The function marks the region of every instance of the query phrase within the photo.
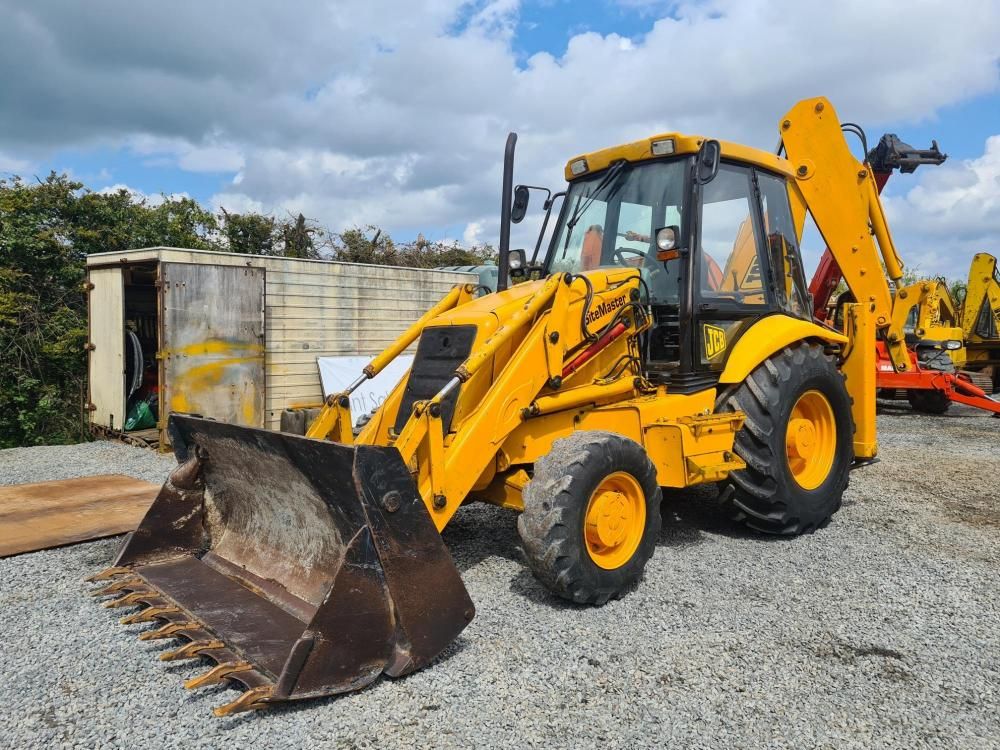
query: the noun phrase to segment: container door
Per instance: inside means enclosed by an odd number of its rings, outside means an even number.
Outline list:
[[[124,300],[122,271],[118,268],[88,270],[88,280],[93,285],[89,294],[89,345],[88,370],[91,411],[91,424],[121,430],[125,421],[124,310]]]
[[[264,334],[265,271],[261,268],[172,263],[161,263],[160,294],[161,428],[165,428],[169,412],[196,414],[233,424],[263,427],[265,385]]]

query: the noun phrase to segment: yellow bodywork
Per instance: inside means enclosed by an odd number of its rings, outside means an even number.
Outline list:
[[[673,141],[673,154],[696,154],[706,138],[702,136],[673,133],[663,133],[643,139],[580,155],[568,161],[565,168],[565,177],[569,181],[603,170],[617,161],[639,162],[663,157],[653,152],[653,143]],[[722,159],[755,165],[788,176],[792,176],[791,167],[788,161],[770,152],[748,146],[727,141],[720,141]],[[586,161],[587,171],[575,174],[572,169],[572,165],[582,159]]]
[[[960,325],[959,315],[946,284],[941,280],[923,280],[899,289],[895,295],[892,317],[894,328],[911,332],[919,340],[938,342],[963,341],[963,331]],[[966,350],[963,347],[947,351],[956,368],[964,367],[966,360]]]
[[[909,370],[910,362],[902,326],[892,320],[893,302],[886,275],[897,285],[903,274],[903,264],[896,250],[884,214],[872,171],[853,156],[842,134],[838,116],[829,101],[821,97],[802,101],[795,105],[780,123],[781,136],[794,179],[789,193],[798,236],[801,237],[806,213],[810,212],[828,247],[834,255],[849,287],[857,301],[872,308],[876,328],[883,334],[891,360],[897,371]]]
[[[605,169],[617,160],[678,159],[676,168],[646,170],[648,176],[671,170],[688,203],[676,206],[684,238],[659,236],[638,268],[625,259],[606,267],[614,236],[635,237],[634,231],[609,233],[595,265],[569,262],[554,274],[550,265],[524,267],[502,242],[504,262],[530,280],[479,298],[472,284],[457,285],[369,364],[349,388],[328,398],[305,438],[180,414],[170,416],[180,460],[143,521],[100,578],[124,578],[97,594],[127,593],[105,606],[149,605],[128,622],[167,620],[151,637],[181,636],[190,642],[162,658],[205,656],[217,664],[189,687],[229,679],[247,690],[216,715],[360,689],[382,675],[401,676],[432,663],[474,617],[475,609],[439,533],[463,504],[477,499],[522,512],[517,522],[526,560],[543,585],[572,602],[601,605],[638,582],[658,542],[662,487],[680,488],[725,481],[719,502],[748,527],[775,534],[812,533],[838,509],[853,461],[875,455],[875,333],[888,337],[894,360],[905,347],[880,260],[895,280],[901,273],[871,177],[850,155],[830,103],[816,98],[799,104],[779,122],[787,158],[733,143],[721,143],[721,159],[768,170],[766,195],[760,174],[744,170],[747,209],[732,217],[735,243],[724,269],[716,266],[706,287],[699,277],[706,252],[697,211],[712,202],[701,189],[719,174],[714,144],[696,136],[669,134],[588,154],[567,165],[571,177]],[[806,211],[811,212],[859,301],[847,306],[844,335],[805,318],[799,244]],[[413,366],[355,436],[350,393],[415,344]],[[774,212],[775,232],[764,243],[763,196],[777,209],[781,188],[771,177],[783,178],[792,211]],[[680,263],[673,290],[655,282],[659,261]],[[511,187],[514,134],[507,143],[504,184]],[[641,190],[658,206],[668,186],[654,183]],[[569,214],[566,201],[559,221],[570,233],[581,213]],[[514,220],[506,190],[504,222]]]
[[[787,346],[806,340],[812,340],[841,345],[848,343],[848,338],[839,332],[813,322],[782,315],[772,315],[759,320],[737,341],[730,352],[726,366],[720,377],[720,383],[730,384],[742,382],[763,360]]]
[[[400,383],[354,441],[359,444],[395,445],[412,471],[436,527],[443,528],[463,502],[471,496],[520,510],[520,491],[528,479],[525,470],[550,450],[554,441],[576,430],[609,430],[644,444],[664,486],[682,487],[726,478],[728,472],[746,465],[732,451],[733,437],[744,421],[741,414],[714,414],[715,388],[692,394],[672,394],[644,382],[637,368],[631,364],[613,378],[604,377],[635,345],[635,336],[649,325],[641,313],[631,316],[628,332],[554,387],[552,378],[561,374],[570,354],[587,345],[580,324],[587,288],[578,280],[568,284],[566,274],[557,274],[540,281],[526,282],[506,291],[476,299],[451,294],[451,306],[423,319],[422,327],[476,325],[476,347],[458,371],[465,377],[449,432],[443,431],[439,397],[418,403],[399,435],[392,433],[406,381]],[[603,269],[587,273],[595,291],[591,309],[607,311],[590,319],[589,326],[595,332],[610,322],[622,305],[638,297],[638,273],[631,269]],[[335,396],[310,429],[309,435],[350,442],[350,414]]]
[[[961,309],[961,324],[966,340],[971,343],[1000,342],[1000,274],[996,258],[988,253],[979,253],[974,256],[969,272],[965,296]]]
[[[960,319],[966,347],[968,367],[976,370],[991,367],[995,390],[1000,386],[1000,272],[996,258],[988,253],[978,253],[974,257],[970,267],[965,297],[961,306]]]
[[[786,177],[799,237],[807,208],[812,211],[850,282],[856,284],[863,303],[851,306],[848,335],[786,313],[771,314],[754,322],[733,344],[720,335],[718,356],[729,355],[717,386],[681,393],[645,380],[637,341],[650,324],[647,309],[640,305],[640,275],[634,267],[601,268],[574,275],[559,273],[475,299],[472,287],[457,287],[364,370],[370,378],[429,329],[474,326],[476,336],[467,357],[454,370],[454,379],[434,397],[415,401],[408,419],[398,420],[408,378],[403,378],[355,439],[346,394],[333,395],[307,435],[362,445],[395,446],[407,464],[436,527],[441,530],[463,503],[474,498],[518,510],[534,464],[551,450],[554,442],[578,430],[610,431],[641,443],[655,467],[660,486],[681,488],[721,480],[747,465],[732,449],[746,415],[716,410],[721,391],[744,381],[755,368],[784,347],[806,341],[821,344],[842,356],[856,428],[855,456],[868,459],[875,454],[874,385],[875,330],[893,331],[892,302],[879,263],[879,247],[892,273],[901,272],[870,175],[850,155],[832,108],[822,98],[797,105],[781,122],[788,158],[725,141],[720,145],[723,159],[751,164]],[[672,139],[673,154],[695,153],[705,138],[666,134],[579,156],[567,164],[567,178],[576,178],[572,163],[585,159],[587,175],[619,160],[640,161],[656,158],[653,143]],[[627,329],[577,369],[565,367],[619,320]],[[817,400],[806,399],[800,407],[802,424],[815,417],[814,437],[822,443],[825,411]],[[748,253],[736,253],[726,273],[749,274]],[[629,487],[614,485],[618,506],[627,515]],[[449,426],[442,418],[446,398],[459,387]],[[801,483],[813,484],[821,470],[802,465]],[[590,286],[592,296],[585,326],[580,325]],[[742,242],[751,248],[748,221]],[[789,443],[790,461],[795,454],[794,441]]]

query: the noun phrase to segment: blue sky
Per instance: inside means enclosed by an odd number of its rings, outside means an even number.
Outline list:
[[[178,0],[168,7],[107,0],[100,11],[44,0],[29,5],[0,0],[0,64],[20,74],[0,78],[0,104],[9,119],[0,136],[0,172],[30,175],[66,170],[95,190],[123,186],[149,196],[181,194],[234,211],[303,212],[333,229],[377,223],[402,240],[421,232],[430,238],[495,243],[500,159],[505,132],[519,130],[518,179],[543,185],[560,182],[563,161],[576,153],[668,129],[710,134],[772,148],[776,121],[799,97],[829,95],[843,118],[862,123],[872,143],[886,131],[922,148],[934,137],[950,158],[946,166],[894,178],[887,191],[887,211],[911,265],[950,275],[975,250],[1000,244],[995,178],[1000,172],[1000,139],[992,152],[987,139],[1000,135],[1000,7],[991,0],[911,0],[910,18],[935,18],[934,34],[898,33],[899,7],[895,0],[846,0],[835,5],[814,0],[591,0],[412,0],[293,0],[288,9],[264,2]]]

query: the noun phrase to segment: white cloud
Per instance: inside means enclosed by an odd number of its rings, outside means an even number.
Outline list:
[[[191,198],[187,192],[177,192],[169,194],[153,194],[147,193],[123,183],[117,183],[95,191],[99,194],[106,195],[111,195],[121,191],[125,191],[136,201],[144,201],[147,206],[154,207],[161,205],[165,202]]]
[[[35,165],[31,162],[27,160],[14,157],[0,150],[0,174],[5,173],[10,173],[22,176],[35,170]]]
[[[240,193],[218,193],[211,198],[211,205],[214,211],[219,211],[224,208],[227,212],[241,214],[251,212],[261,213],[265,211],[264,205],[260,202]]]
[[[464,245],[471,246],[483,243],[483,225],[479,222],[469,222],[465,228],[462,236]]]
[[[468,235],[496,244],[502,142],[508,130],[519,130],[517,181],[556,186],[562,182],[562,164],[573,154],[666,130],[702,132],[771,149],[780,115],[799,98],[825,93],[844,118],[863,123],[874,138],[885,124],[924,121],[943,108],[998,89],[1000,6],[993,0],[912,0],[906,17],[938,19],[931,34],[868,32],[900,27],[897,0],[715,0],[686,4],[623,0],[647,11],[647,32],[634,37],[589,32],[573,35],[564,48],[519,59],[516,40],[517,0],[413,0],[345,0],[305,3],[293,14],[274,2],[242,6],[237,24],[230,9],[193,2],[147,5],[108,0],[101,11],[41,0],[0,10],[9,21],[0,28],[0,65],[30,58],[37,63],[0,82],[0,108],[7,114],[0,149],[10,154],[99,142],[194,171],[235,173],[213,202],[231,209],[303,212],[334,228],[377,222],[393,233],[445,233],[464,226]],[[539,199],[515,232],[514,242],[531,248]]]
[[[884,202],[897,245],[910,266],[928,274],[959,278],[966,277],[972,254],[985,251],[1000,256],[1000,134],[987,138],[982,156],[964,161],[949,161],[940,167],[922,168],[918,173],[917,184],[900,196],[884,198]]]
[[[232,145],[211,142],[201,145],[196,145],[179,138],[164,138],[142,133],[128,139],[128,146],[133,153],[146,157],[144,163],[151,166],[168,166],[175,165],[186,171],[195,172],[237,172],[243,168],[245,162],[241,151]]]

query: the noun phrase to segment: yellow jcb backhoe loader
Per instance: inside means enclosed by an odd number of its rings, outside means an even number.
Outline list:
[[[987,253],[978,253],[974,257],[970,267],[965,295],[962,301],[960,318],[967,351],[967,366],[970,370],[988,373],[994,392],[1000,393],[1000,271],[995,257]]]
[[[481,499],[520,513],[517,524],[528,565],[549,590],[574,602],[600,605],[637,584],[660,534],[661,488],[720,483],[724,503],[738,520],[762,532],[795,536],[822,528],[840,507],[850,469],[875,457],[875,334],[890,327],[892,303],[879,263],[896,259],[871,175],[851,156],[832,105],[821,97],[799,103],[779,122],[786,155],[672,132],[570,159],[565,192],[546,200],[546,225],[556,198],[563,198],[548,249],[530,260],[509,246],[510,223],[524,218],[529,188],[512,189],[514,134],[508,140],[504,171],[498,292],[476,298],[473,285],[456,287],[368,366],[349,391],[332,397],[305,437],[229,425],[187,415],[173,414],[169,426],[179,463],[138,529],[126,540],[112,567],[92,578],[112,582],[96,592],[109,607],[144,606],[124,621],[158,623],[139,637],[182,639],[163,659],[206,657],[215,664],[188,687],[227,681],[246,691],[216,711],[218,716],[284,701],[360,689],[383,674],[401,675],[429,664],[473,618],[474,608],[439,533],[464,503]],[[860,303],[847,307],[845,333],[813,322],[798,249],[807,210],[812,214]],[[348,395],[415,342],[413,367],[355,438]],[[730,256],[749,241],[755,249],[752,264],[730,263]],[[890,342],[890,355],[906,358],[904,343]]]

